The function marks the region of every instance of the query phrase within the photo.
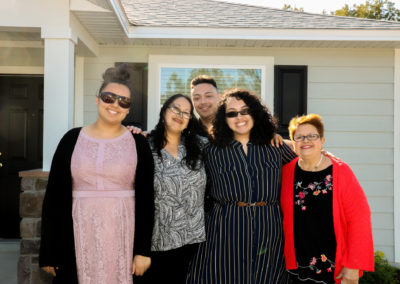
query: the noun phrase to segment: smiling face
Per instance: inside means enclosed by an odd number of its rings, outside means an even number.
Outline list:
[[[106,103],[102,101],[99,97],[96,97],[96,102],[98,109],[98,119],[109,124],[121,124],[122,120],[124,119],[129,112],[129,108],[121,108],[118,103],[118,100],[111,104]],[[116,83],[109,83],[101,92],[111,92],[117,95],[126,97],[130,99],[130,91],[128,87],[124,85]]]
[[[192,100],[194,107],[202,120],[214,119],[218,108],[219,96],[217,90],[213,85],[207,83],[203,83],[197,85],[192,88],[191,93]]]
[[[244,115],[238,114],[238,116],[230,118],[226,116],[226,121],[229,128],[233,131],[234,139],[237,140],[241,140],[241,138],[248,139],[250,138],[250,132],[254,125],[254,121],[251,115],[249,114]],[[226,113],[231,112],[238,112],[245,109],[248,109],[248,107],[243,100],[239,100],[234,97],[227,100],[226,107]]]
[[[189,119],[179,114],[175,113],[177,110],[190,114],[191,112],[191,106],[188,100],[182,97],[179,97],[172,102],[165,112],[164,118],[165,122],[165,125],[167,132],[180,133],[188,126],[189,120]],[[171,108],[172,106],[174,109],[173,111]]]
[[[294,148],[297,155],[301,158],[307,158],[319,156],[323,147],[323,143],[325,142],[325,138],[324,137],[311,141],[307,138],[303,141],[294,142]],[[310,124],[303,124],[299,125],[296,131],[293,135],[294,138],[298,136],[306,136],[311,134],[315,134],[319,135],[318,131],[316,127]]]

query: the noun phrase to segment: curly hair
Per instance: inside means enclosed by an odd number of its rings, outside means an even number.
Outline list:
[[[202,162],[202,152],[200,146],[200,141],[197,135],[200,129],[200,126],[198,121],[194,114],[193,110],[194,108],[190,98],[182,94],[175,94],[167,99],[161,108],[159,116],[159,120],[155,128],[151,131],[149,135],[152,139],[153,147],[156,151],[158,156],[162,159],[161,151],[167,143],[166,135],[165,118],[165,114],[169,107],[176,99],[180,98],[184,98],[190,103],[191,109],[190,114],[192,114],[187,127],[182,133],[183,143],[186,149],[186,155],[181,162],[185,162],[188,167],[192,170],[197,170],[199,167],[198,161]]]
[[[266,106],[262,104],[259,98],[246,89],[235,88],[225,92],[217,113],[213,126],[214,128],[214,136],[213,143],[218,146],[225,147],[234,139],[234,133],[229,127],[226,121],[226,106],[229,99],[234,98],[238,100],[243,100],[249,109],[249,113],[253,119],[254,125],[250,132],[250,140],[253,144],[262,145],[269,144],[271,140],[276,132],[276,123]]]

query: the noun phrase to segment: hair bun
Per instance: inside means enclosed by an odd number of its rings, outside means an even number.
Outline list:
[[[103,75],[103,80],[106,81],[118,81],[125,82],[129,80],[130,78],[130,73],[129,71],[130,67],[126,64],[120,64],[119,66],[113,67],[108,68]]]
[[[128,81],[130,78],[130,70],[128,69],[132,69],[126,64],[120,64],[115,68],[116,72],[116,77],[120,79],[122,81]]]

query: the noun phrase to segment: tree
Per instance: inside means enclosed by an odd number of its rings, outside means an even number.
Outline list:
[[[298,12],[304,12],[304,9],[302,8],[297,8],[296,6],[292,7],[290,6],[292,5],[284,4],[283,8],[281,9],[286,10]]]
[[[347,16],[363,18],[383,20],[396,21],[400,21],[400,10],[396,9],[394,3],[387,0],[377,0],[369,1],[367,0],[365,4],[355,5],[354,3],[352,7],[350,7],[347,4],[340,9],[335,11],[330,13],[333,15],[342,16]]]

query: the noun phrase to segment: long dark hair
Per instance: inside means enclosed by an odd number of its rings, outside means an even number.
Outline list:
[[[201,160],[201,155],[200,142],[197,134],[200,128],[199,123],[197,119],[194,115],[193,109],[193,105],[189,97],[181,94],[175,94],[167,99],[160,110],[159,119],[158,123],[149,135],[152,139],[153,147],[156,151],[159,157],[162,158],[161,151],[167,143],[166,134],[165,119],[165,114],[170,106],[176,99],[180,98],[184,98],[190,103],[191,109],[190,114],[192,114],[187,127],[182,133],[182,137],[183,143],[186,149],[186,155],[181,162],[185,162],[188,167],[193,170],[198,169],[198,161]]]
[[[228,99],[235,98],[238,100],[243,100],[248,107],[254,122],[254,125],[250,133],[250,140],[253,144],[262,145],[269,144],[276,131],[276,124],[269,111],[266,106],[261,103],[260,99],[249,91],[244,89],[236,88],[225,92],[222,100],[217,112],[216,118],[213,125],[214,129],[214,136],[213,143],[221,147],[226,147],[234,138],[233,132],[229,127],[226,121],[226,106]]]

